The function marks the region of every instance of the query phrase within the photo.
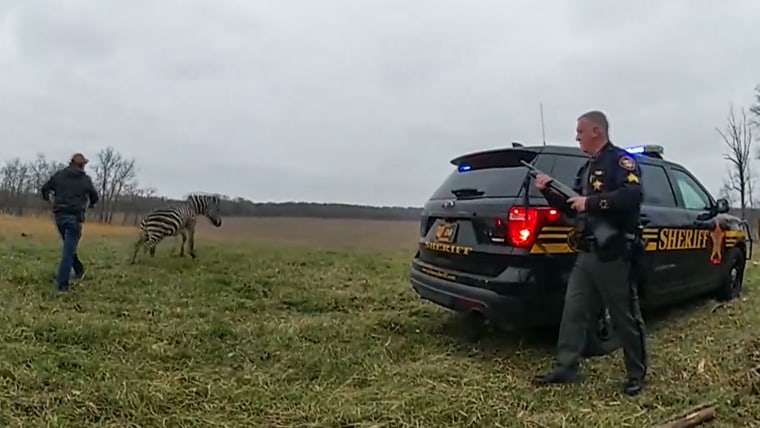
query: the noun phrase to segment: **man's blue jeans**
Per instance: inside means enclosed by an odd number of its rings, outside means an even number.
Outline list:
[[[56,280],[57,286],[60,291],[65,291],[69,289],[70,274],[73,267],[75,274],[79,276],[83,274],[84,268],[77,254],[77,247],[81,236],[82,228],[82,224],[75,215],[57,215],[55,218],[56,225],[62,240],[62,254],[58,269]]]

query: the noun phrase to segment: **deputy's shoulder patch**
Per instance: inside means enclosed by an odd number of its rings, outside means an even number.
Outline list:
[[[628,171],[635,171],[636,167],[636,164],[635,160],[631,157],[627,155],[624,155],[619,158],[619,165],[624,169]]]

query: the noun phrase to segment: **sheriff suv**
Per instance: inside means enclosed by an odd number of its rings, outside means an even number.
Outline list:
[[[566,286],[576,253],[571,237],[573,224],[563,213],[551,207],[535,187],[522,161],[529,163],[561,182],[572,186],[578,170],[588,158],[578,148],[562,146],[525,146],[514,142],[512,147],[463,155],[451,161],[455,168],[426,202],[420,222],[418,250],[413,259],[410,277],[411,286],[420,297],[451,310],[476,314],[496,324],[517,327],[557,326],[561,318]],[[700,182],[683,166],[663,159],[663,149],[659,146],[641,146],[627,149],[639,162],[644,193],[641,216],[646,250],[644,260],[644,280],[640,288],[642,310],[675,304],[696,296],[710,293],[720,300],[734,299],[741,292],[746,259],[751,258],[752,243],[747,222],[728,214],[729,206],[727,199],[715,200]],[[612,352],[620,345],[607,311],[599,307],[597,322],[590,326],[585,355],[600,355]]]

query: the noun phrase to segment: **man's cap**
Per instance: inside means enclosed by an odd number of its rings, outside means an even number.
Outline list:
[[[75,153],[71,158],[71,163],[75,164],[84,165],[88,163],[90,161],[81,153]]]

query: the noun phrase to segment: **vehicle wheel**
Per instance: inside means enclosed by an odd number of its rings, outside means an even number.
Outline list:
[[[719,301],[729,301],[739,296],[742,290],[745,264],[746,262],[743,250],[737,249],[731,252],[729,267],[722,276],[720,285],[717,289],[716,298]]]
[[[609,354],[621,347],[621,343],[619,338],[614,329],[609,311],[605,308],[602,308],[596,322],[594,322],[587,332],[587,339],[583,354],[586,357],[601,356]]]

